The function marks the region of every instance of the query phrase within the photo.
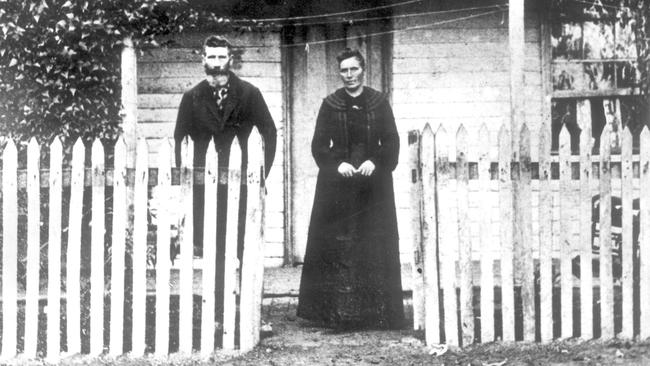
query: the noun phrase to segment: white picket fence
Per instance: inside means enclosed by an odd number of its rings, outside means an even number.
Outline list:
[[[245,244],[241,267],[237,255],[237,220],[227,219],[223,299],[223,325],[215,324],[215,261],[209,258],[216,258],[216,225],[204,225],[203,261],[193,259],[193,184],[205,184],[205,222],[215,223],[217,208],[218,157],[212,141],[209,146],[203,175],[185,162],[193,162],[193,141],[186,139],[182,147],[183,156],[179,174],[182,208],[174,204],[180,200],[164,199],[148,202],[148,189],[155,189],[160,197],[171,197],[176,188],[172,184],[173,141],[163,141],[153,168],[148,160],[148,144],[143,138],[138,141],[135,163],[135,179],[128,179],[133,170],[126,167],[126,146],[121,138],[114,147],[114,167],[106,169],[104,147],[98,139],[92,145],[91,170],[84,168],[85,147],[80,139],[74,144],[69,172],[62,169],[63,149],[58,138],[49,146],[50,168],[39,167],[40,147],[34,138],[27,147],[26,182],[22,179],[24,172],[18,169],[17,147],[13,141],[8,141],[2,154],[2,318],[1,359],[46,357],[50,361],[81,353],[84,343],[90,355],[120,355],[130,348],[130,355],[137,357],[152,349],[157,356],[167,356],[171,337],[178,340],[178,352],[188,354],[197,348],[193,343],[193,332],[197,332],[198,307],[193,304],[195,295],[201,298],[199,352],[206,357],[216,350],[215,338],[220,339],[223,350],[251,350],[259,341],[263,270],[264,156],[262,139],[255,128],[248,141],[249,147],[247,176],[241,177],[241,149],[236,139],[231,147],[228,178],[228,218],[238,218],[240,180],[245,179],[248,189]],[[91,241],[82,241],[83,197],[85,185],[91,187]],[[147,263],[148,213],[156,209],[155,266]],[[170,251],[173,226],[177,227],[180,250],[178,265],[172,266]],[[170,325],[170,298],[178,296],[178,321]],[[19,213],[26,211],[27,237],[19,239]],[[155,321],[147,320],[147,298],[155,297]],[[46,203],[41,190],[47,191],[48,222],[42,222],[41,205]],[[90,247],[90,264],[82,265],[82,249]],[[26,188],[27,206],[19,207],[19,192]],[[47,243],[41,244],[41,224],[48,228]],[[83,302],[82,286],[89,283],[89,302]],[[62,194],[64,186],[71,188],[67,206]],[[155,334],[155,341],[146,344],[146,331]],[[89,316],[88,326],[82,328],[82,313]],[[131,309],[124,309],[125,297],[130,298]],[[131,324],[124,324],[127,311],[131,313]],[[24,264],[25,278],[19,276],[20,264]],[[67,244],[61,241],[62,231],[67,231]],[[112,207],[105,207],[108,197],[112,196]],[[41,259],[42,247],[47,249],[47,257]],[[67,223],[61,220],[63,211],[68,215]],[[200,271],[202,282],[194,284]],[[172,278],[177,272],[179,280],[175,284]],[[128,237],[128,227],[132,227],[132,238]],[[107,194],[106,188],[112,186],[112,195]],[[157,181],[148,175],[157,172]],[[40,266],[47,263],[47,274]],[[132,208],[127,206],[132,193]],[[82,268],[90,268],[89,273],[83,273]]]
[[[573,337],[610,339],[616,337],[630,339],[637,335],[643,339],[650,337],[650,130],[645,126],[640,136],[640,154],[633,154],[633,139],[629,128],[614,133],[607,125],[600,137],[600,151],[592,156],[593,140],[589,128],[583,129],[580,139],[580,156],[571,154],[569,132],[563,127],[559,137],[559,154],[552,154],[548,126],[540,127],[538,162],[531,162],[531,131],[524,125],[520,132],[520,150],[513,154],[509,129],[502,126],[496,142],[491,140],[486,125],[470,134],[462,125],[452,137],[442,126],[434,133],[428,124],[423,131],[412,133],[410,140],[411,155],[415,157],[413,186],[414,227],[420,226],[421,238],[415,245],[414,298],[414,327],[426,329],[426,341],[430,344],[444,342],[451,345],[466,345],[476,342],[525,340],[546,342]],[[613,227],[612,210],[620,213],[620,227]],[[491,159],[490,147],[498,144],[498,159]],[[455,137],[455,154],[448,149]],[[593,210],[599,218],[592,224]],[[589,113],[583,107],[579,112]]]

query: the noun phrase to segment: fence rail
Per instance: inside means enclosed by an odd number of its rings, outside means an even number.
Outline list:
[[[650,131],[646,126],[640,134],[640,152],[633,155],[633,137],[629,128],[613,132],[607,125],[600,136],[599,152],[592,155],[594,142],[589,128],[583,129],[580,139],[580,155],[572,155],[569,132],[564,127],[559,136],[559,151],[552,154],[549,128],[542,125],[538,133],[538,154],[531,154],[530,130],[524,125],[519,132],[520,149],[514,153],[511,148],[511,132],[505,126],[500,129],[497,141],[490,141],[486,125],[470,133],[462,126],[451,136],[442,126],[434,133],[428,124],[421,132],[411,131],[411,151],[417,151],[419,166],[413,166],[413,190],[420,199],[414,206],[420,208],[421,237],[415,247],[415,262],[424,271],[423,276],[414,276],[414,308],[416,314],[424,308],[424,316],[415,316],[415,328],[425,327],[427,344],[445,342],[452,345],[466,345],[477,342],[526,340],[548,342],[556,338],[647,338],[650,334],[650,159]],[[498,156],[490,157],[490,146],[498,146]],[[455,152],[449,149],[451,140],[455,138]],[[538,156],[537,162],[531,161],[531,155]]]
[[[127,148],[120,138],[114,148],[112,167],[107,168],[104,146],[98,139],[91,144],[90,167],[85,167],[86,148],[80,139],[73,145],[71,158],[65,161],[61,140],[55,139],[50,146],[40,147],[35,138],[28,143],[26,169],[19,169],[17,145],[8,140],[2,153],[2,324],[0,359],[45,357],[52,362],[77,353],[120,355],[127,351],[135,357],[152,351],[161,356],[176,350],[186,354],[198,349],[206,357],[217,349],[249,351],[259,342],[263,268],[264,157],[261,137],[255,128],[248,140],[249,147],[247,176],[241,174],[241,149],[237,138],[231,147],[228,180],[228,223],[224,269],[216,266],[216,225],[204,225],[203,261],[195,261],[192,225],[194,184],[205,190],[205,221],[216,222],[217,203],[218,157],[212,141],[209,145],[205,169],[196,169],[185,162],[192,162],[193,142],[187,138],[182,145],[183,158],[180,168],[172,168],[173,152],[170,141],[164,140],[153,168],[148,160],[148,147],[144,138],[138,141],[134,168],[127,168]],[[246,228],[243,259],[237,258],[237,224],[240,182],[248,185]],[[223,319],[223,325],[215,322],[215,303],[223,300]],[[215,289],[216,271],[224,271],[225,284],[223,289]],[[49,156],[49,167],[40,167],[42,148]],[[180,248],[177,266],[170,263],[176,256],[172,249],[177,241]],[[179,187],[181,197],[172,200]],[[158,199],[149,198],[155,189]],[[215,299],[216,290],[224,299]]]

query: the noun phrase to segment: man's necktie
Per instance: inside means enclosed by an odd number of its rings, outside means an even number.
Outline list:
[[[227,96],[228,90],[227,88],[223,87],[221,88],[219,88],[216,92],[216,98],[217,104],[219,108],[223,108],[222,107],[223,102]]]

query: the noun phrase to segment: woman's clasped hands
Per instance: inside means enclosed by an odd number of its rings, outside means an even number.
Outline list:
[[[348,178],[355,176],[355,175],[368,176],[372,175],[375,169],[375,165],[371,160],[367,160],[358,167],[360,168],[354,168],[354,166],[346,162],[342,162],[338,167],[338,171],[341,176]]]

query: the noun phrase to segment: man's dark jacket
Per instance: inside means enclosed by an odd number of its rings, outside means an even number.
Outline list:
[[[228,94],[223,103],[221,112],[213,95],[213,89],[205,79],[183,95],[179,109],[174,135],[175,140],[176,166],[180,164],[180,152],[182,139],[187,135],[191,136],[194,142],[194,166],[205,166],[205,155],[210,139],[214,137],[220,161],[227,163],[231,144],[237,135],[242,148],[242,161],[247,161],[247,141],[253,126],[257,127],[263,139],[265,146],[265,163],[267,175],[271,167],[275,156],[277,134],[275,125],[265,102],[259,89],[230,72]]]

